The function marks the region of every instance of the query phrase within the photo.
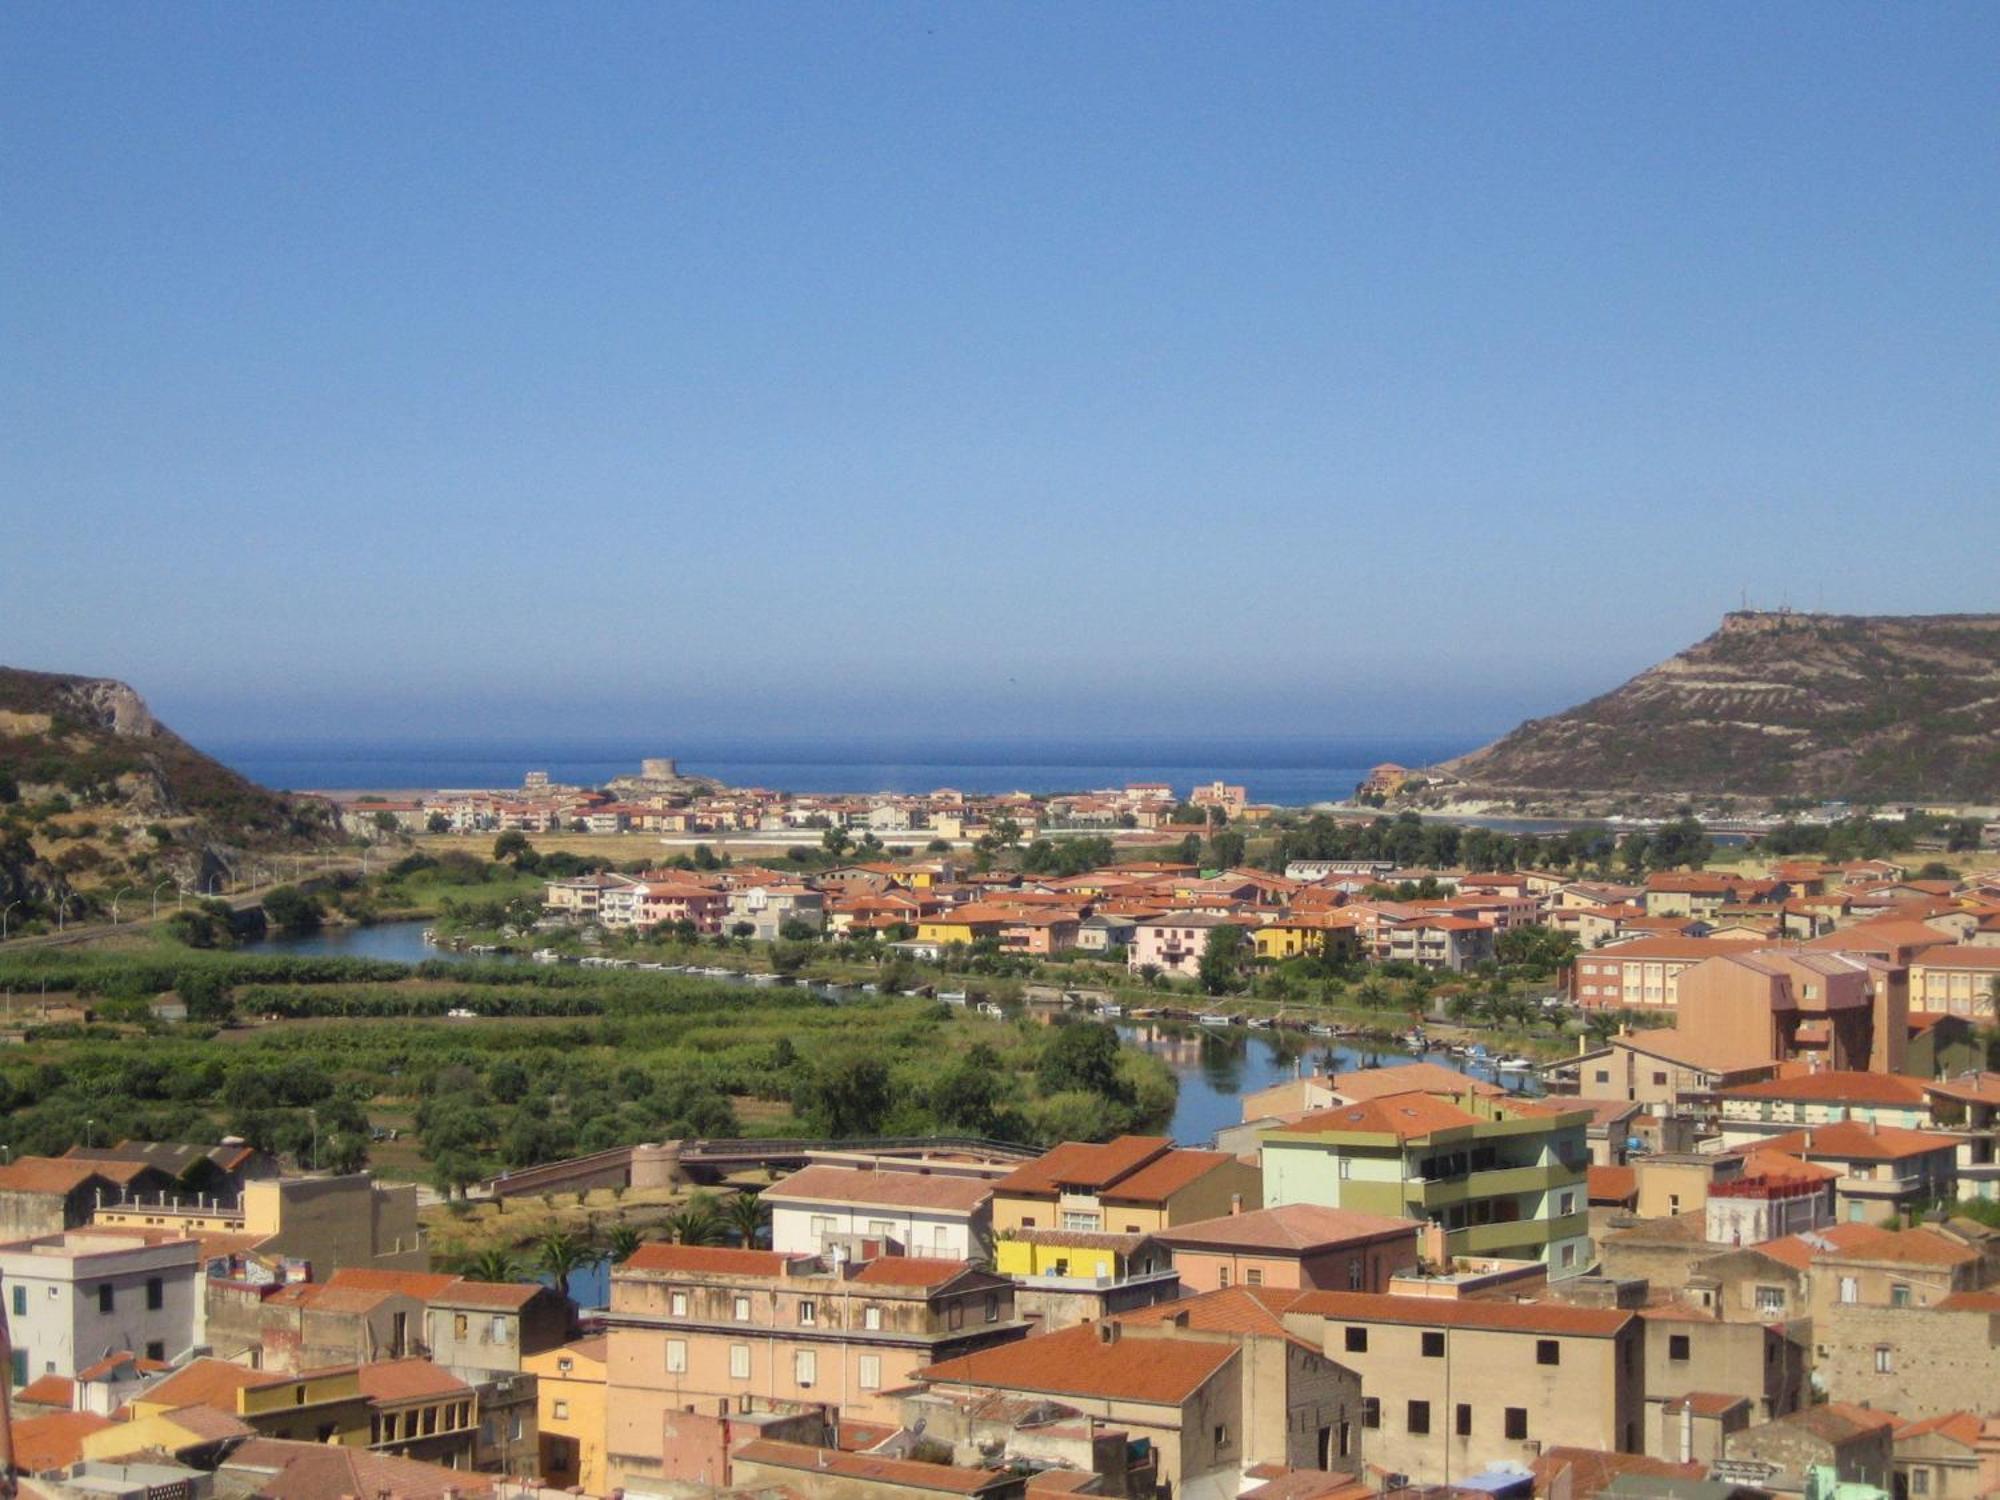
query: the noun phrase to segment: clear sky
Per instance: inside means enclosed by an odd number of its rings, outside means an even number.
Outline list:
[[[205,736],[647,731],[1302,732],[1496,729],[1595,692],[1703,634],[1738,600],[1862,612],[1995,609],[2000,524],[2000,9],[1990,5],[76,4],[0,7],[0,661],[126,677],[180,728]]]

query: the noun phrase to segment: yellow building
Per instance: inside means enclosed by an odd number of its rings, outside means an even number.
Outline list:
[[[265,1437],[367,1448],[371,1440],[371,1402],[362,1387],[357,1366],[300,1375],[276,1375],[212,1358],[202,1358],[183,1367],[128,1402],[133,1421],[162,1417],[187,1406],[204,1406],[234,1415]]]
[[[539,1424],[542,1482],[550,1488],[579,1488],[585,1494],[605,1494],[607,1409],[607,1338],[603,1336],[579,1340],[523,1359],[523,1371],[537,1376]]]
[[[1055,1278],[1094,1282],[1117,1282],[1171,1268],[1171,1253],[1144,1235],[1033,1228],[1013,1230],[995,1243],[995,1271],[1020,1281]]]
[[[970,904],[951,911],[919,919],[917,926],[917,942],[944,945],[956,943],[968,945],[982,938],[997,937],[1004,928],[1019,918],[1017,913],[984,904]]]
[[[198,1236],[239,1236],[241,1249],[267,1259],[290,1259],[310,1264],[313,1280],[325,1280],[338,1267],[427,1271],[430,1259],[418,1217],[415,1185],[376,1183],[367,1171],[353,1174],[254,1180],[244,1184],[240,1203],[229,1206],[135,1201],[99,1205],[92,1220],[98,1226],[167,1229]]]
[[[1320,956],[1330,948],[1336,954],[1344,947],[1358,953],[1358,938],[1352,921],[1337,921],[1317,915],[1278,920],[1250,931],[1256,957],[1260,960],[1276,961],[1303,956]]]

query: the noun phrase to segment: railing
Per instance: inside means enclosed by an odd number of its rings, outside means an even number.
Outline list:
[[[1582,1236],[1588,1234],[1588,1214],[1574,1214],[1550,1219],[1529,1219],[1469,1226],[1447,1232],[1447,1247],[1452,1253],[1489,1254],[1524,1246],[1543,1247],[1555,1240]]]
[[[1582,1185],[1587,1179],[1585,1171],[1558,1163],[1492,1169],[1431,1181],[1412,1180],[1406,1184],[1406,1199],[1426,1209],[1455,1205],[1478,1199],[1525,1193],[1534,1193]]]

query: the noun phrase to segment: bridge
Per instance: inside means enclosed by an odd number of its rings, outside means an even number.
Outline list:
[[[498,1199],[608,1187],[639,1188],[672,1188],[690,1184],[714,1184],[737,1172],[752,1170],[798,1170],[814,1153],[849,1152],[917,1160],[929,1157],[971,1159],[1003,1165],[1031,1160],[1041,1153],[1033,1147],[972,1136],[924,1136],[833,1139],[766,1138],[670,1141],[621,1147],[498,1174],[478,1185],[476,1192]]]

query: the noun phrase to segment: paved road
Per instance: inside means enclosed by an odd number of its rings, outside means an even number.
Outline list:
[[[22,937],[9,937],[0,947],[1,953],[72,945],[115,935],[143,932],[155,923],[172,915],[176,907],[163,899],[157,917],[153,913],[147,891],[136,891],[121,904],[145,911],[146,915],[118,922],[68,923],[61,931]],[[359,859],[341,858],[301,866],[297,875],[213,896],[187,892],[196,899],[221,899],[239,911],[258,905],[269,891],[283,885],[343,871],[363,869]]]

